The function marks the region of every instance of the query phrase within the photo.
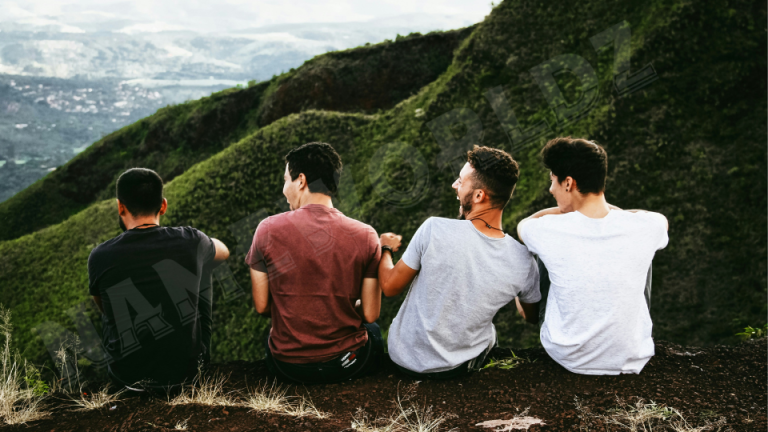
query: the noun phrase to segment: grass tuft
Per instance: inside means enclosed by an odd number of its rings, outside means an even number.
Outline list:
[[[98,391],[89,393],[80,390],[78,397],[69,396],[76,407],[78,407],[77,411],[88,411],[102,408],[119,400],[122,395],[126,390],[124,389],[112,394],[109,393],[109,384],[107,384]]]
[[[726,426],[726,418],[722,417],[714,422],[705,420],[703,425],[695,427],[690,425],[679,410],[662,404],[660,405],[652,401],[648,403],[640,397],[633,406],[620,401],[617,407],[607,411],[606,415],[594,414],[575,397],[575,405],[583,424],[592,425],[596,422],[604,425],[616,425],[631,432],[645,432],[660,428],[680,432],[719,432]]]
[[[248,393],[245,400],[241,405],[250,408],[254,411],[272,413],[297,417],[299,418],[308,417],[323,419],[330,417],[330,414],[321,411],[317,409],[311,400],[303,396],[299,397],[297,402],[290,401],[296,397],[285,396],[287,391],[274,383],[270,387],[267,383],[261,387]]]
[[[39,387],[35,382],[30,387],[30,382],[37,381],[29,377],[39,377],[39,372],[25,361],[22,361],[18,355],[13,353],[11,349],[12,333],[11,312],[0,306],[0,334],[5,338],[0,357],[0,419],[8,425],[23,424],[47,417],[50,413],[42,411],[41,406],[44,396],[38,392]]]
[[[183,388],[179,394],[168,402],[171,405],[177,405],[194,404],[214,406],[234,406],[238,404],[236,398],[230,393],[224,393],[224,385],[228,377],[216,373],[211,376],[204,376],[200,368],[192,384]]]
[[[185,419],[185,420],[177,422],[175,426],[174,425],[174,430],[187,430],[189,418]]]
[[[437,432],[441,430],[441,425],[454,415],[436,415],[433,411],[431,406],[422,406],[410,401],[415,396],[416,386],[406,387],[405,396],[401,398],[399,393],[395,402],[395,411],[389,417],[371,418],[364,409],[359,408],[353,417],[351,429],[362,432]]]

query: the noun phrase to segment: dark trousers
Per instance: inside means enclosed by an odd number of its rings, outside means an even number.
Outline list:
[[[458,378],[467,375],[476,370],[480,370],[482,367],[492,348],[498,346],[498,340],[497,338],[491,346],[490,346],[477,357],[461,364],[457,367],[446,371],[436,372],[429,372],[423,373],[415,372],[400,366],[395,363],[395,365],[401,372],[413,378],[435,380],[444,380]]]
[[[358,378],[377,371],[381,367],[384,354],[383,340],[379,326],[375,323],[363,323],[368,335],[368,340],[365,345],[356,351],[344,353],[338,357],[327,362],[298,364],[284,362],[276,359],[272,356],[269,344],[269,335],[265,341],[266,364],[270,372],[283,380],[303,384],[329,384]]]
[[[539,327],[543,324],[545,317],[546,305],[551,281],[548,274],[548,271],[543,263],[538,256],[536,258],[538,266],[540,278],[540,284],[541,300],[539,303]],[[648,309],[650,310],[651,304],[651,294],[652,272],[652,265],[650,265],[647,275],[645,290],[645,298]]]

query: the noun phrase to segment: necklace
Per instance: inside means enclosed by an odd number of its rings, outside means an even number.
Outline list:
[[[482,219],[478,217],[468,220],[470,221],[479,220],[483,222],[485,224],[487,228],[497,230],[503,232],[503,230],[499,228],[496,228],[490,225],[489,223]]]
[[[139,225],[131,229],[132,230],[146,226],[160,226],[157,224],[151,223],[147,223],[145,224]]]

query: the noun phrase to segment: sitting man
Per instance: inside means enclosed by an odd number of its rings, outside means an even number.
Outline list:
[[[651,336],[652,324],[649,312],[650,302],[650,266],[656,251],[668,244],[668,222],[662,214],[637,210],[624,211],[607,203],[604,195],[607,172],[607,154],[602,147],[587,139],[555,138],[547,143],[541,153],[544,164],[550,170],[551,186],[549,190],[557,202],[557,207],[540,211],[520,222],[518,229],[519,237],[547,268],[540,267],[542,282],[542,305],[546,309],[540,332],[542,345],[553,359],[571,372],[594,375],[616,375],[622,373],[639,373],[654,353],[654,344]]]
[[[119,176],[116,187],[119,224],[124,233],[95,247],[88,258],[89,290],[102,314],[104,347],[111,360],[108,371],[114,381],[133,390],[176,388],[195,376],[200,361],[206,360],[210,354],[212,293],[211,272],[215,264],[228,258],[229,252],[224,244],[191,227],[160,227],[160,217],[167,211],[167,202],[163,195],[163,181],[157,173],[149,169],[133,168]]]
[[[272,317],[272,326],[266,347],[266,362],[271,372],[284,379],[307,384],[336,382],[359,377],[377,368],[384,349],[379,326],[373,322],[380,316],[381,298],[377,272],[381,252],[376,231],[370,226],[345,216],[333,206],[332,195],[336,193],[342,168],[340,156],[328,143],[307,143],[290,151],[285,157],[286,163],[283,192],[292,210],[266,218],[257,227],[250,250],[245,260],[251,269],[253,300],[257,313]]]
[[[453,185],[460,203],[459,220],[434,217],[427,219],[418,229],[401,259],[394,266],[391,253],[399,248],[401,237],[388,233],[381,236],[382,247],[390,253],[383,255],[379,269],[380,283],[385,296],[395,296],[414,281],[389,331],[388,343],[390,357],[403,373],[419,378],[444,379],[458,377],[480,368],[496,341],[496,332],[492,320],[498,311],[508,303],[517,299],[519,312],[528,322],[536,323],[540,296],[537,265],[528,250],[502,230],[502,211],[511,198],[519,175],[518,164],[503,150],[476,146],[467,154],[468,160]]]

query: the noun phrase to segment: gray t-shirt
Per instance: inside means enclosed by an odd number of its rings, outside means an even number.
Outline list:
[[[432,217],[426,220],[417,231],[402,258],[407,266],[419,272],[389,330],[388,345],[390,357],[396,364],[415,372],[438,372],[450,370],[478,356],[495,341],[495,329],[491,321],[498,310],[517,297],[524,303],[534,303],[540,300],[538,267],[527,248],[508,235],[503,238],[490,238],[478,231],[470,221]]]

